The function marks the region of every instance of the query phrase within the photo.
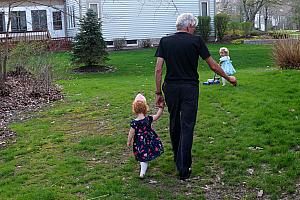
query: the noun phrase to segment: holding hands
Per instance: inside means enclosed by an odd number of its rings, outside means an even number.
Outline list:
[[[165,104],[164,97],[163,98],[162,94],[156,94],[156,96],[155,103],[156,107],[160,108],[164,108]]]
[[[236,80],[235,76],[229,76],[229,80],[228,80],[233,86],[237,86],[237,78]]]

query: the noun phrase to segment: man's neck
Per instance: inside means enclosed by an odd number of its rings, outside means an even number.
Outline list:
[[[187,28],[185,29],[177,30],[177,32],[185,33],[192,34],[194,33],[189,32]]]
[[[182,32],[189,33],[187,30],[177,30],[177,32]]]

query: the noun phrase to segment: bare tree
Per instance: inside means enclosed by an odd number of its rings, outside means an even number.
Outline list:
[[[268,22],[270,15],[273,10],[277,10],[281,8],[277,7],[283,5],[284,2],[281,0],[274,0],[272,1],[268,1],[264,6],[264,20],[265,30],[267,33],[268,29]],[[286,2],[285,3],[286,5]]]
[[[276,4],[280,4],[284,1],[282,0],[242,0],[243,8],[246,20],[247,21],[252,22],[254,25],[255,19],[255,17],[258,12],[265,6],[267,7],[267,11],[270,6]]]

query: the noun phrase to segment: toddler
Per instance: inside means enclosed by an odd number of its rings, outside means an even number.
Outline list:
[[[138,94],[132,104],[132,110],[135,115],[136,113],[136,119],[132,120],[130,124],[130,129],[128,135],[127,147],[133,145],[133,152],[136,160],[140,162],[140,173],[139,177],[144,178],[148,166],[148,162],[155,159],[161,155],[164,151],[162,143],[158,136],[153,129],[151,125],[153,121],[155,121],[159,119],[163,112],[163,102],[159,107],[157,113],[154,115],[150,115],[146,116],[148,109],[148,107],[145,96]]]
[[[229,51],[226,47],[222,47],[221,49],[220,47],[219,53],[221,57],[220,59],[220,63],[221,67],[225,73],[229,76],[233,75],[235,72],[236,74],[236,72],[232,64],[232,60],[231,62],[229,55]],[[222,86],[225,86],[226,84],[226,79],[222,77]]]

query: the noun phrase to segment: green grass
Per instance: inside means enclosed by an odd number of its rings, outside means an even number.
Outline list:
[[[165,153],[158,159],[150,163],[150,167],[145,180],[138,180],[139,167],[132,154],[131,149],[126,147],[126,143],[130,120],[134,117],[131,112],[131,102],[137,92],[143,92],[146,96],[153,113],[155,93],[154,68],[155,62],[154,49],[111,52],[109,64],[117,68],[116,73],[80,75],[70,73],[69,53],[57,53],[53,55],[58,82],[63,88],[65,99],[42,111],[36,113],[34,118],[26,121],[12,124],[11,129],[17,132],[17,141],[0,151],[0,189],[1,199],[151,199],[204,199],[204,185],[212,185],[217,176],[221,177],[219,183],[224,189],[223,199],[232,197],[229,189],[236,188],[243,184],[249,193],[244,194],[245,199],[255,199],[255,194],[249,192],[261,188],[267,196],[277,199],[284,193],[293,193],[300,174],[299,120],[300,116],[300,72],[295,70],[285,71],[277,70],[271,56],[271,46],[228,45],[234,65],[237,71],[239,87],[201,86],[197,122],[195,129],[193,152],[193,177],[202,177],[183,184],[177,180],[168,133],[168,116],[167,111],[155,125],[155,129],[162,139],[165,146]],[[213,76],[213,72],[201,60],[199,68],[201,82]],[[219,45],[210,45],[209,49],[217,60]],[[246,171],[250,168],[254,170],[252,175]],[[150,180],[156,180],[157,184],[149,184]]]

